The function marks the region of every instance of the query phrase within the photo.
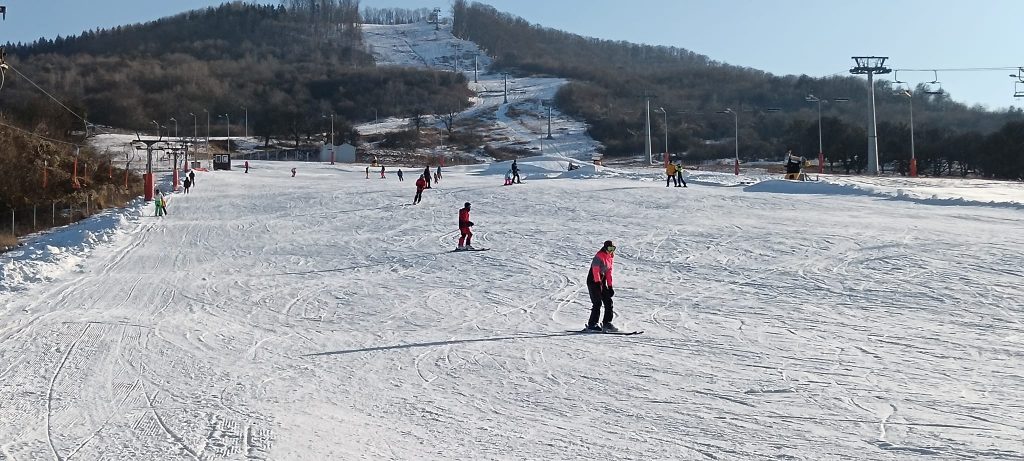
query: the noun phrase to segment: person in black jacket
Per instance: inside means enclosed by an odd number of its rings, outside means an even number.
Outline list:
[[[511,167],[513,175],[512,179],[513,183],[517,183],[521,184],[521,183],[518,166],[517,164],[517,160],[513,160]]]

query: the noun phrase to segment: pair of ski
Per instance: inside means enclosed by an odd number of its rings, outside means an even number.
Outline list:
[[[465,248],[461,249],[457,248],[451,251],[454,252],[463,252],[482,251],[486,251],[490,249],[488,248],[471,248],[469,249]]]
[[[593,334],[598,335],[602,334],[609,335],[615,335],[626,336],[639,335],[644,333],[644,330],[627,331],[623,330],[611,332],[612,331],[603,331],[583,329],[584,330],[565,330],[569,333],[584,334]]]

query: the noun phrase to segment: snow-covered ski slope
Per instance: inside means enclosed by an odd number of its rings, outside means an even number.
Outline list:
[[[584,169],[559,174],[550,159],[525,160],[525,184],[501,186],[505,165],[446,168],[442,182],[412,207],[413,181],[364,179],[363,167],[251,161],[252,171],[200,172],[191,195],[174,194],[165,219],[140,206],[36,238],[0,259],[0,459],[804,459],[1021,459],[1024,455],[1024,406],[1023,211],[1015,203],[967,200],[940,207],[897,193],[862,194],[854,186],[763,182],[774,191],[716,185],[714,174],[694,174],[689,188],[667,188],[651,172]],[[565,331],[582,327],[590,307],[583,278],[593,254],[606,238],[616,242],[616,322],[623,330],[646,330],[638,336],[579,335]],[[472,201],[477,245],[491,251],[455,254],[457,208]],[[1023,202],[1021,185],[1005,183],[997,195]],[[954,194],[939,181],[921,179],[928,188]],[[888,178],[864,179],[881,190]]]
[[[458,70],[466,75],[470,89],[476,92],[470,106],[460,113],[459,120],[476,119],[486,122],[478,129],[489,133],[492,146],[512,146],[539,154],[557,155],[589,161],[601,145],[586,134],[586,123],[561,114],[556,108],[551,110],[551,138],[548,139],[548,103],[567,80],[559,78],[510,76],[506,79],[502,74],[489,72],[491,60],[475,43],[453,37],[450,25],[441,25],[438,31],[433,24],[417,23],[400,25],[363,25],[363,37],[379,66],[398,66],[450,71]],[[371,134],[408,128],[408,118],[388,118],[356,126],[361,134]],[[474,56],[480,72],[474,78]]]

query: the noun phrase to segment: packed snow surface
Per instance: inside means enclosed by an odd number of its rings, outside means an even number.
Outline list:
[[[1024,369],[1022,188],[1017,183],[829,177],[829,184],[763,181],[760,177],[691,172],[688,188],[665,187],[657,169],[624,170],[590,165],[564,172],[568,159],[541,157],[520,161],[525,183],[502,187],[506,164],[445,168],[443,180],[412,207],[413,176],[364,179],[364,166],[251,161],[251,171],[199,172],[191,194],[173,194],[164,219],[142,203],[36,237],[0,258],[0,459],[938,459],[1021,459],[1024,455]],[[607,238],[616,242],[616,325],[646,333],[629,337],[577,334],[590,310],[584,278],[592,257]],[[488,252],[455,253],[457,208],[473,202],[474,244]]]

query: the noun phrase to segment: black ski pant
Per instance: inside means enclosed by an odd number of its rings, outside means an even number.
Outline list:
[[[518,171],[514,171],[513,173],[513,177],[512,179],[514,183],[521,183],[521,181],[520,176]]]
[[[422,197],[422,189],[418,189],[415,195],[413,204],[416,204],[420,202]]]
[[[613,306],[612,297],[602,283],[592,281],[588,278],[587,283],[589,294],[593,305],[588,325],[595,325],[601,317],[601,307],[603,302],[604,309],[603,323],[610,323],[613,319]]]
[[[683,175],[681,171],[677,173],[677,184],[676,184],[678,187],[680,182],[684,188],[685,186],[686,188],[686,183],[684,179],[683,180]]]
[[[667,175],[666,183],[666,187],[667,187],[674,181],[676,186],[680,185],[679,184],[678,180],[674,174],[670,175]]]

